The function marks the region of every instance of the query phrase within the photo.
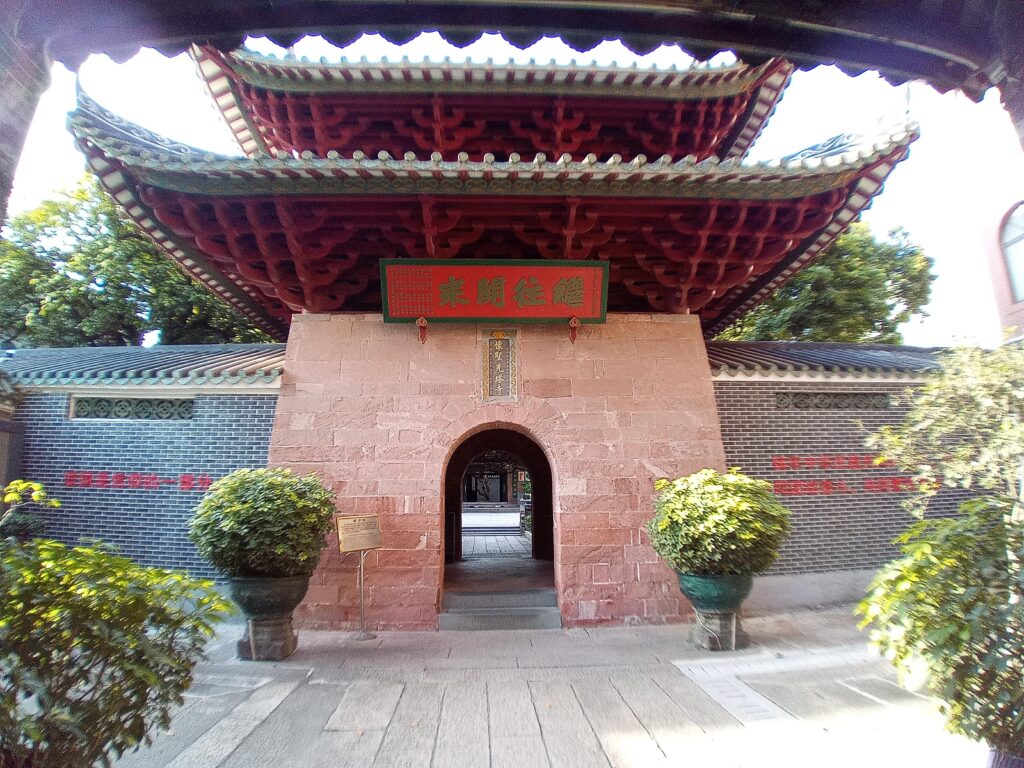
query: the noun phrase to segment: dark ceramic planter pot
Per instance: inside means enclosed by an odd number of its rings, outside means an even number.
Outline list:
[[[229,580],[231,596],[246,616],[246,629],[237,646],[238,658],[248,660],[281,660],[291,655],[297,647],[297,638],[292,628],[292,612],[305,596],[309,582],[309,576],[291,577],[236,577]]]
[[[990,750],[989,759],[987,764],[988,768],[1024,768],[1024,755],[1014,755],[995,748]]]
[[[751,591],[753,580],[752,574],[703,575],[687,573],[677,573],[680,589],[693,605],[695,609],[703,613],[735,613]]]
[[[695,608],[697,621],[692,626],[691,639],[698,647],[714,651],[726,651],[746,648],[749,644],[749,636],[742,628],[737,612],[744,599],[750,594],[753,581],[752,574],[703,575],[687,573],[677,573],[680,589]]]

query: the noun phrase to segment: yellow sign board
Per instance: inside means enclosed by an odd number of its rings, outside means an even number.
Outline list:
[[[363,516],[339,516],[335,518],[339,542],[339,548],[342,553],[375,549],[382,547],[382,541],[379,518],[376,514]]]

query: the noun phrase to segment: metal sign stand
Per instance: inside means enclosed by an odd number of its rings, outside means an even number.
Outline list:
[[[335,518],[338,536],[339,549],[342,554],[359,551],[358,576],[359,604],[359,628],[352,638],[358,641],[374,639],[376,635],[367,631],[365,623],[365,557],[367,552],[380,548],[382,544],[379,516],[374,515],[355,515],[351,516],[339,516]]]
[[[358,578],[359,602],[359,629],[352,639],[360,641],[375,639],[376,635],[367,631],[365,627],[364,586],[364,564],[365,556],[369,550],[360,550],[359,555]]]

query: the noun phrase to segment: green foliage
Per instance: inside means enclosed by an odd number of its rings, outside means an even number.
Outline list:
[[[9,221],[0,245],[0,345],[28,347],[124,345],[139,345],[147,332],[159,330],[161,344],[181,344],[264,341],[268,338],[200,285],[186,276],[121,212],[95,182],[89,180],[59,199],[51,200]]]
[[[0,765],[39,768],[84,768],[95,764],[110,765],[111,758],[149,742],[152,729],[169,727],[171,710],[191,684],[194,665],[203,657],[205,644],[230,606],[207,582],[194,581],[174,572],[142,567],[102,549],[74,547],[43,540],[21,544],[0,540]]]
[[[334,513],[333,495],[314,474],[299,476],[286,469],[239,469],[215,482],[200,502],[190,524],[190,537],[200,553],[218,569],[230,576],[298,576],[312,574],[318,563]]]
[[[977,490],[1016,499],[1020,496],[1024,458],[1024,346],[1006,345],[991,351],[975,348],[956,348],[940,356],[942,370],[917,391],[908,394],[911,406],[903,425],[884,427],[869,439],[868,445],[918,479],[920,492],[912,507],[918,513],[942,486]]]
[[[1012,754],[1024,755],[1024,671],[1019,650],[1024,642],[1024,486],[1024,348],[1007,345],[991,351],[969,348],[952,350],[941,358],[942,368],[915,395],[903,424],[881,429],[868,443],[921,482],[912,510],[919,515],[942,486],[980,493],[962,506],[960,518],[919,522],[898,540],[903,556],[891,563],[876,577],[859,609],[875,641],[904,677],[919,669],[931,690],[943,700],[949,728]]]
[[[0,371],[0,416],[6,411],[13,411],[21,402],[23,395],[22,391],[16,384],[8,373],[4,371]],[[3,319],[0,319],[0,328],[2,328]],[[2,314],[2,309],[0,309],[0,314]]]
[[[876,242],[866,224],[857,222],[818,258],[779,289],[767,300],[719,335],[720,340],[771,340],[903,343],[897,326],[922,312],[930,297],[933,260],[910,242],[906,233],[901,230],[893,231],[889,242]]]
[[[710,468],[682,478],[656,481],[656,514],[645,526],[656,553],[679,572],[707,575],[760,573],[772,565],[789,530],[789,510],[782,506],[773,494],[769,483],[751,478],[731,468],[725,475]]]
[[[27,540],[42,537],[45,532],[45,524],[43,520],[35,515],[23,512],[12,512],[4,516],[0,522],[0,538],[14,537],[19,540]]]
[[[942,700],[949,729],[1011,754],[1024,755],[1024,614],[1024,583],[1019,565],[1024,556],[1024,537],[1020,523],[1011,520],[1007,501],[981,498],[963,504],[964,517],[919,522],[897,540],[904,556],[886,566],[875,578],[858,610],[864,618],[862,626],[872,625],[871,639],[906,679],[923,670],[929,689]]]
[[[62,505],[58,500],[50,497],[41,483],[23,480],[13,480],[3,489],[0,507],[0,539],[12,536],[19,539],[26,539],[41,536],[46,528],[42,520],[28,512],[29,507],[36,506],[58,508]]]

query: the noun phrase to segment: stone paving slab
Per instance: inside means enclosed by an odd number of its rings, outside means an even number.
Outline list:
[[[298,654],[279,663],[239,662],[231,656],[240,625],[229,626],[211,649],[211,660],[198,670],[196,685],[174,717],[171,732],[158,734],[152,747],[120,758],[116,768],[605,768],[684,768],[713,765],[717,768],[779,768],[928,765],[932,768],[982,768],[986,748],[946,733],[933,701],[897,687],[888,664],[867,655],[848,608],[747,618],[744,623],[755,645],[742,652],[710,655],[687,645],[688,626],[490,632],[382,633],[372,642],[355,642],[348,633],[302,632]],[[728,679],[784,715],[760,722],[722,704],[703,682]]]

